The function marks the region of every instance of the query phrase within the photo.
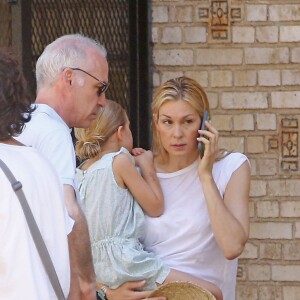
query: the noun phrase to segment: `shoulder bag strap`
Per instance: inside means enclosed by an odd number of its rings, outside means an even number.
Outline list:
[[[18,198],[22,208],[31,233],[33,239],[35,244],[46,272],[52,285],[56,295],[59,300],[66,300],[64,295],[57,275],[50,256],[41,234],[38,227],[24,193],[22,189],[22,186],[21,182],[17,181],[12,173],[5,163],[0,159],[0,167],[9,180],[13,189],[15,192]]]

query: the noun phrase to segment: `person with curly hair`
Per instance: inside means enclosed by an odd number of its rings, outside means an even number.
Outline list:
[[[25,146],[15,139],[22,131],[26,123],[31,119],[31,115],[35,108],[28,93],[26,82],[17,61],[9,52],[2,50],[0,54],[0,158],[8,167],[17,179],[22,184],[22,188],[37,224],[42,235],[56,271],[65,296],[69,294],[70,280],[70,270],[68,244],[67,236],[71,229],[72,224],[64,206],[63,189],[58,176],[53,168],[47,160],[33,148]],[[8,300],[27,299],[36,300],[45,299],[57,299],[41,260],[31,235],[20,203],[8,179],[0,168],[0,245],[0,298]]]

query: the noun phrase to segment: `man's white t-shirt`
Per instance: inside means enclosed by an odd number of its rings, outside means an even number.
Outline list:
[[[212,231],[207,207],[202,187],[198,174],[198,160],[191,165],[174,173],[157,173],[163,191],[165,204],[165,211],[160,217],[152,218],[146,215],[146,234],[143,243],[148,251],[152,252],[162,259],[163,262],[171,268],[205,279],[215,284],[222,290],[224,300],[231,300],[235,299],[236,276],[237,268],[237,259],[231,260],[227,260],[224,256],[215,239]],[[227,185],[234,171],[242,165],[247,159],[245,155],[238,153],[231,153],[223,159],[215,163],[213,167],[213,176],[220,193],[223,197]]]
[[[56,112],[53,108],[45,104],[34,104],[38,108],[32,113],[30,122],[26,123],[23,131],[16,139],[20,142],[28,146],[31,146],[35,148],[44,156],[49,160],[57,171],[63,184],[71,185],[76,190],[75,174],[76,168],[76,158],[71,134],[71,130],[63,120]]]
[[[70,284],[70,273],[69,256],[67,235],[68,231],[68,216],[64,207],[62,183],[54,169],[47,160],[31,147],[9,145],[0,143],[0,156],[10,169],[17,180],[21,182],[23,190],[46,245],[55,268],[66,298],[69,292]],[[51,285],[29,230],[24,214],[17,197],[4,173],[0,170],[0,286],[0,299],[11,300],[27,299],[34,300],[53,300],[57,298]]]
[[[26,123],[23,132],[17,137],[15,139],[27,146],[31,146],[38,150],[46,159],[52,163],[52,165],[59,175],[62,184],[72,186],[77,196],[78,194],[77,185],[75,176],[76,170],[76,159],[75,152],[71,135],[71,130],[63,120],[56,112],[53,108],[45,104],[33,104],[38,108],[32,113],[30,122]],[[68,233],[71,231],[75,221],[69,216],[69,228]]]

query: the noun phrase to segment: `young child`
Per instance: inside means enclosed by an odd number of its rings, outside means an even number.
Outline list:
[[[164,210],[163,194],[157,177],[153,162],[153,156],[151,151],[146,151],[134,158],[130,153],[133,147],[133,140],[129,122],[126,112],[118,103],[107,100],[107,104],[100,112],[96,119],[88,129],[75,129],[75,135],[77,139],[76,148],[76,154],[81,159],[88,159],[77,168],[77,176],[83,211],[86,216],[89,228],[94,267],[97,281],[106,286],[105,290],[107,294],[125,282],[130,281],[146,280],[147,284],[143,289],[155,289],[159,284],[175,281],[190,281],[200,285],[212,292],[218,299],[222,299],[221,291],[213,284],[195,277],[169,268],[151,253],[144,251],[139,239],[144,235],[144,213],[153,217],[161,216]],[[137,169],[136,165],[140,168],[141,176]]]

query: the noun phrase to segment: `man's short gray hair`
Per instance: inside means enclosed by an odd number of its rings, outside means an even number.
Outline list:
[[[50,85],[56,80],[57,76],[61,73],[64,68],[69,67],[82,67],[87,64],[88,55],[87,53],[87,49],[93,47],[98,53],[106,58],[107,52],[104,46],[97,41],[85,36],[81,34],[68,34],[70,35],[65,35],[58,38],[47,46],[37,61],[36,66],[36,74],[37,90],[44,85]]]

